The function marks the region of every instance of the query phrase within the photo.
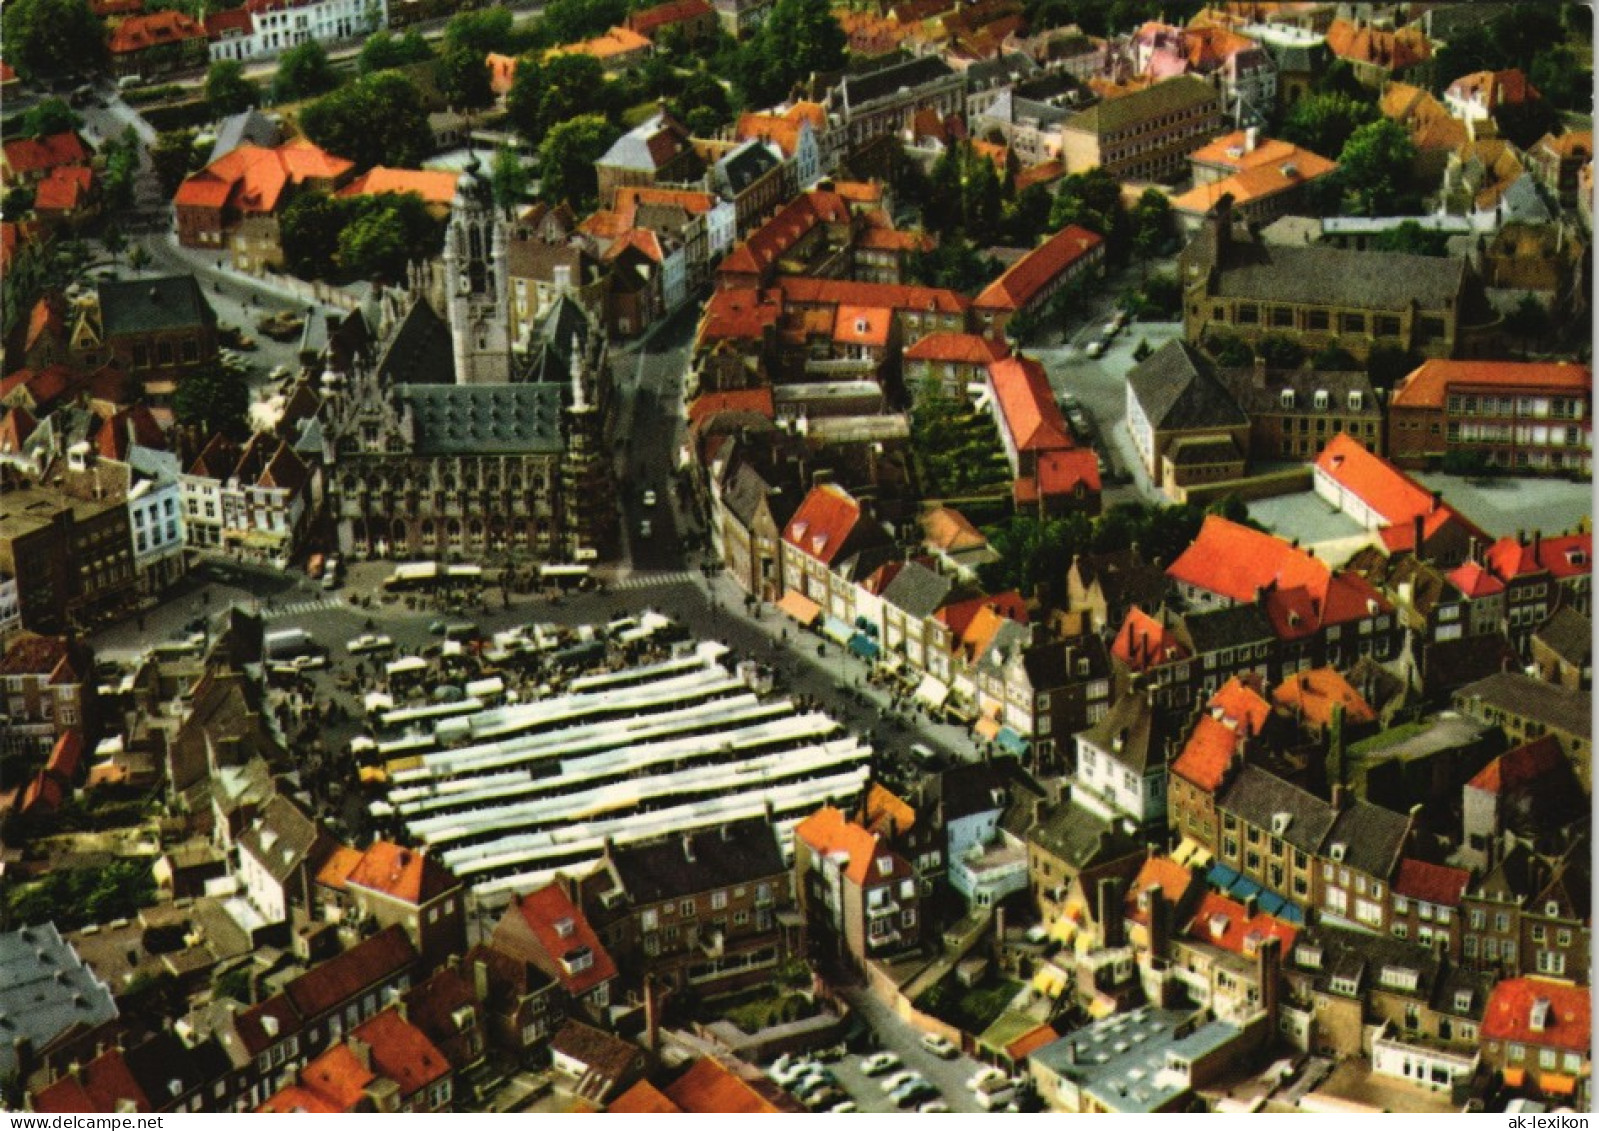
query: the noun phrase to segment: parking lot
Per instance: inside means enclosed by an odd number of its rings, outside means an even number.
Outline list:
[[[838,1103],[847,1102],[859,1113],[933,1112],[940,1111],[975,1113],[983,1111],[968,1083],[983,1066],[962,1055],[943,1059],[924,1048],[914,1030],[904,1027],[909,1040],[892,1040],[892,1034],[877,1033],[886,1047],[892,1042],[894,1048],[861,1053],[851,1052],[838,1059],[819,1064],[812,1057],[782,1058],[766,1067],[769,1077],[782,1068],[796,1075],[774,1075],[775,1080],[786,1085],[814,1111],[835,1110]],[[928,1085],[917,1098],[898,1105],[886,1086],[904,1082],[912,1072]],[[806,1086],[807,1076],[824,1079],[824,1084]],[[884,1058],[892,1058],[888,1067],[871,1067]]]

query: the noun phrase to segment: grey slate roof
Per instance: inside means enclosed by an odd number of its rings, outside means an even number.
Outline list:
[[[1236,443],[1229,437],[1178,438],[1168,449],[1167,453],[1176,467],[1191,467],[1232,462],[1243,458]]]
[[[1128,383],[1151,425],[1161,430],[1181,430],[1248,425],[1247,417],[1211,373],[1208,363],[1184,341],[1173,339],[1128,372]]]
[[[901,90],[910,89],[950,77],[956,73],[938,56],[923,56],[901,63],[893,64],[865,74],[848,76],[842,81],[841,90],[846,107],[857,108],[867,103],[893,95]]]
[[[1465,260],[1377,251],[1355,251],[1317,245],[1299,247],[1235,241],[1216,279],[1215,294],[1219,297],[1379,311],[1406,311],[1414,301],[1422,310],[1440,310],[1463,292],[1467,267]]]
[[[1479,702],[1519,717],[1528,718],[1585,738],[1591,735],[1591,695],[1586,692],[1575,692],[1517,672],[1500,672],[1460,688],[1455,694],[1455,701],[1469,711]]]
[[[610,865],[630,898],[639,905],[709,892],[784,874],[786,867],[774,829],[763,818],[732,823],[713,829],[641,843],[613,847],[609,853]]]
[[[1280,413],[1283,391],[1293,391],[1296,412],[1307,413],[1313,409],[1315,393],[1323,390],[1329,397],[1328,412],[1344,416],[1350,415],[1349,393],[1361,393],[1361,408],[1352,415],[1381,419],[1382,408],[1368,376],[1359,371],[1283,370],[1268,370],[1258,385],[1254,368],[1228,368],[1216,370],[1217,379],[1247,414]]]
[[[240,849],[250,853],[276,881],[282,882],[307,861],[317,847],[321,834],[318,825],[283,795],[274,795],[266,803],[257,822],[240,837]]]
[[[110,989],[85,967],[77,953],[61,937],[53,922],[0,934],[0,1034],[0,1075],[9,1075],[17,1069],[16,1042],[27,1038],[38,1052],[74,1025],[95,1026],[119,1016]]]
[[[1083,738],[1127,769],[1141,776],[1151,769],[1160,769],[1166,765],[1169,746],[1175,743],[1179,732],[1171,713],[1155,708],[1147,695],[1141,692],[1131,692],[1121,696],[1099,721],[1082,734]]]
[[[663,166],[688,144],[687,131],[666,113],[658,113],[621,137],[610,147],[597,164],[607,166],[652,171]]]
[[[730,152],[716,163],[716,175],[719,182],[736,196],[780,164],[780,160],[767,145],[756,139],[751,139]]]
[[[1320,850],[1337,816],[1330,804],[1256,766],[1246,765],[1217,798],[1217,809],[1235,814],[1245,821],[1258,827],[1271,829],[1275,814],[1286,814],[1291,817],[1282,839],[1311,856]]]
[[[580,305],[570,295],[562,294],[532,334],[531,359],[522,380],[562,386],[569,385],[572,354],[574,340],[580,353],[586,355],[593,330],[591,321]]]
[[[1170,114],[1183,112],[1207,102],[1220,106],[1217,93],[1207,82],[1194,76],[1183,75],[1156,83],[1146,89],[1106,100],[1074,115],[1066,122],[1065,128],[1105,137],[1144,122]]]
[[[1184,617],[1183,624],[1196,655],[1229,648],[1275,640],[1275,632],[1270,620],[1261,607],[1252,602],[1213,610],[1189,613]]]
[[[1592,622],[1570,606],[1562,606],[1535,632],[1535,638],[1553,651],[1562,659],[1570,663],[1581,665],[1591,660],[1593,633]]]
[[[426,300],[417,300],[406,313],[377,364],[377,372],[380,379],[387,384],[452,384],[455,379],[453,346],[448,326]]]
[[[215,315],[194,276],[175,275],[151,279],[102,282],[97,289],[104,333],[109,337],[216,325]]]
[[[1134,854],[1142,854],[1144,848],[1135,837],[1124,831],[1121,822],[1109,822],[1069,798],[1066,802],[1045,816],[1028,834],[1028,839],[1079,871]]]
[[[242,145],[252,144],[264,147],[273,147],[280,143],[282,136],[278,124],[255,109],[225,117],[218,126],[215,133],[216,140],[206,161],[208,165]]]
[[[912,617],[920,619],[931,615],[940,607],[953,588],[952,580],[915,561],[909,561],[883,590],[882,599]]]
[[[1407,818],[1380,806],[1356,799],[1339,813],[1327,837],[1328,846],[1343,844],[1343,862],[1352,868],[1387,881],[1397,866],[1409,825]]]
[[[408,385],[393,391],[397,404],[410,406],[415,415],[416,438],[414,451],[419,455],[502,454],[555,454],[564,450],[562,431],[563,386],[551,383],[496,385]]]
[[[1334,978],[1347,979],[1358,987],[1356,997],[1379,987],[1389,992],[1400,992],[1422,1001],[1430,1001],[1445,963],[1430,949],[1418,944],[1360,930],[1323,922],[1302,931],[1293,948],[1284,958],[1284,971],[1308,976],[1317,989],[1328,990]],[[1381,984],[1384,969],[1415,972],[1418,983],[1414,991],[1396,991],[1394,986]]]

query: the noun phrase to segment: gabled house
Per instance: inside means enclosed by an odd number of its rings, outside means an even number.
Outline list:
[[[1154,832],[1166,824],[1168,795],[1168,768],[1178,749],[1178,721],[1170,711],[1156,705],[1148,690],[1137,685],[1119,697],[1093,726],[1076,734],[1075,772],[1072,776],[1074,798],[1087,809],[1108,820],[1128,819],[1144,831]]]
[[[1238,478],[1242,476],[1249,447],[1250,421],[1216,377],[1208,361],[1186,343],[1173,340],[1142,361],[1127,376],[1127,426],[1151,483],[1177,502],[1182,500],[1188,487],[1206,482]]]
[[[257,821],[238,840],[238,878],[250,902],[269,923],[284,923],[295,910],[308,914],[314,906],[313,881],[335,844],[330,837],[289,799],[279,793],[266,802]]]
[[[836,619],[848,623],[853,621],[851,590],[854,578],[840,573],[853,563],[859,569],[861,554],[889,549],[887,534],[858,501],[844,489],[830,483],[811,488],[783,530],[781,552],[781,574],[785,590],[796,591]]]
[[[884,839],[828,805],[801,822],[794,830],[796,898],[806,926],[811,955],[826,956],[859,967],[867,962],[899,955],[918,946],[921,938],[921,893],[913,865],[889,847]]]
[[[505,911],[486,944],[487,948],[514,962],[530,964],[559,987],[565,1012],[580,1012],[595,1021],[604,1019],[618,971],[615,961],[576,902],[560,884],[549,884],[515,900]]]
[[[422,968],[429,969],[466,949],[465,900],[462,883],[435,856],[385,840],[378,840],[362,853],[344,849],[330,857],[317,874],[318,885],[331,894],[341,912],[356,921],[369,920],[382,927],[398,924],[404,927],[421,955]]]
[[[984,333],[1001,338],[1010,320],[1019,315],[1031,317],[1038,315],[1055,293],[1075,279],[1097,277],[1103,273],[1104,241],[1100,235],[1076,225],[1068,225],[1008,267],[1002,275],[979,293],[973,303],[973,313],[979,319]]]
[[[1482,1025],[1484,1060],[1497,1071],[1504,1085],[1522,1094],[1545,1097],[1553,1102],[1574,1104],[1578,1110],[1587,1110],[1591,1095],[1591,997],[1588,989],[1537,976],[1507,979],[1495,986],[1488,1001]]]

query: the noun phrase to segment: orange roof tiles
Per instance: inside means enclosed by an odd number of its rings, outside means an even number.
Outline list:
[[[810,490],[784,531],[783,540],[825,565],[830,565],[864,518],[859,503],[840,487],[833,484],[821,484]]]
[[[297,1084],[292,1084],[280,1089],[254,1110],[258,1113],[275,1114],[310,1113],[319,1114],[341,1114],[345,1110],[324,1098],[314,1091]]]
[[[121,1050],[113,1049],[92,1058],[77,1074],[62,1074],[52,1084],[32,1094],[32,1110],[41,1114],[90,1113],[96,1112],[109,1113],[128,1111],[147,1113],[155,1109],[133,1075]]]
[[[1590,366],[1565,362],[1469,361],[1437,359],[1427,361],[1402,379],[1393,392],[1390,404],[1394,407],[1443,408],[1450,392],[1456,390],[1466,393],[1479,389],[1488,392],[1510,389],[1534,389],[1584,394],[1592,394],[1592,372]]]
[[[1164,898],[1174,903],[1179,902],[1194,881],[1194,873],[1168,856],[1161,855],[1147,858],[1129,888],[1124,903],[1124,917],[1142,925],[1148,925],[1150,916],[1142,897],[1151,889],[1158,886]]]
[[[367,849],[359,863],[346,877],[346,885],[368,889],[408,904],[423,905],[459,886],[459,881],[440,863],[424,853],[380,839]]]
[[[282,203],[286,186],[309,180],[335,180],[353,167],[353,162],[329,154],[305,139],[297,139],[274,148],[243,144],[219,158],[204,169],[186,178],[174,198],[175,205],[219,209],[229,206],[246,213],[272,213]]]
[[[1294,711],[1314,724],[1325,727],[1331,723],[1334,708],[1342,706],[1346,723],[1371,722],[1376,720],[1375,712],[1362,696],[1334,669],[1327,667],[1291,674],[1274,690],[1273,699],[1280,707]]]
[[[1467,783],[1471,788],[1495,794],[1520,787],[1545,776],[1566,763],[1567,758],[1554,735],[1545,735],[1510,750],[1493,760]]]
[[[969,306],[968,300],[949,289],[910,285],[877,283],[798,276],[789,276],[778,280],[776,285],[786,301],[804,305],[836,305],[846,303],[864,306],[879,306],[931,314],[963,314]]]
[[[1472,873],[1463,869],[1406,858],[1400,864],[1392,884],[1393,895],[1423,901],[1439,906],[1458,907],[1470,882]]]
[[[1007,357],[988,366],[989,382],[1012,442],[1018,451],[1040,451],[1071,448],[1072,440],[1043,368],[1036,360],[1020,357]]]
[[[1296,639],[1311,635],[1323,627],[1361,619],[1392,610],[1391,604],[1363,579],[1346,570],[1335,572],[1323,560],[1277,537],[1213,515],[1206,517],[1195,541],[1166,570],[1171,579],[1241,602],[1255,601],[1264,592],[1267,613],[1280,639]]]
[[[706,1057],[699,1060],[682,1076],[664,1089],[665,1096],[685,1112],[700,1113],[736,1114],[777,1113],[780,1109],[764,1097],[750,1084],[739,1078],[714,1058]]]
[[[1473,72],[1457,79],[1446,89],[1446,95],[1479,103],[1490,113],[1504,106],[1517,105],[1541,99],[1541,95],[1519,68],[1505,70]]]
[[[346,845],[340,845],[333,852],[318,872],[315,882],[340,891],[345,890],[347,880],[351,872],[361,863],[364,855],[361,851]]]
[[[1045,185],[1061,179],[1065,176],[1065,166],[1063,161],[1055,159],[1030,166],[1020,171],[1015,178],[1015,190],[1019,193],[1036,184]]]
[[[1010,356],[1010,347],[1006,341],[963,332],[938,331],[924,336],[903,352],[904,359],[960,363],[972,365],[987,365]]]
[[[1214,182],[1198,185],[1171,199],[1171,207],[1180,212],[1202,215],[1211,210],[1224,195],[1231,196],[1235,204],[1241,206],[1299,188],[1309,182],[1328,175],[1337,169],[1337,164],[1307,151],[1300,151],[1297,157],[1281,164],[1257,165]]]
[[[324,150],[306,138],[297,136],[276,147],[281,163],[293,183],[298,184],[308,180],[321,179],[334,180],[355,168],[353,162]]]
[[[869,307],[841,304],[837,308],[832,329],[832,336],[835,342],[845,345],[864,346],[875,348],[887,348],[894,323],[892,311],[886,308]]]
[[[627,19],[628,27],[644,36],[650,36],[659,29],[692,20],[714,15],[714,9],[707,0],[670,0],[667,2],[632,12]]]
[[[762,139],[776,144],[786,157],[793,157],[797,150],[802,126],[808,123],[814,134],[820,135],[826,128],[826,110],[820,103],[802,101],[796,103],[781,114],[747,112],[741,115],[734,129],[734,137],[738,140]]]
[[[769,221],[754,231],[727,256],[718,268],[719,273],[726,275],[737,273],[760,275],[789,253],[803,238],[822,224],[849,223],[850,211],[847,202],[835,192],[813,189],[791,200]]]
[[[403,1017],[397,1009],[391,1008],[379,1013],[352,1031],[350,1035],[369,1044],[371,1061],[374,1068],[399,1085],[401,1097],[411,1096],[449,1074],[452,1068],[442,1053],[422,1031]]]
[[[839,809],[829,805],[823,807],[796,826],[793,834],[819,856],[845,855],[848,861],[842,870],[847,878],[857,886],[864,887],[870,879],[899,879],[911,874],[907,863],[879,840],[879,836],[847,818]],[[889,876],[879,876],[871,863],[880,856],[892,858],[893,866]]]
[[[1447,574],[1448,580],[1468,598],[1478,599],[1503,592],[1506,587],[1494,574],[1477,561],[1469,560]]]
[[[4,142],[3,153],[8,177],[13,178],[21,174],[42,173],[63,165],[82,165],[89,161],[92,154],[78,134],[73,131],[65,131],[40,138],[19,138]]]
[[[863,805],[863,820],[866,828],[874,834],[892,836],[906,833],[914,827],[916,820],[916,812],[914,808],[880,783],[874,782],[869,786]]]
[[[639,1080],[608,1106],[608,1113],[652,1114],[683,1113],[684,1109],[680,1107],[647,1080]]]
[[[1134,607],[1129,610],[1111,648],[1112,656],[1135,671],[1144,672],[1155,666],[1188,657],[1189,651],[1166,625],[1141,609]]]
[[[751,413],[775,420],[775,408],[773,392],[770,386],[764,387],[702,394],[689,405],[687,413],[691,427],[697,428],[707,420],[722,413]]]
[[[1586,575],[1592,573],[1592,535],[1580,533],[1555,537],[1538,537],[1523,544],[1513,537],[1502,538],[1487,550],[1484,556],[1485,563],[1498,577],[1506,582],[1545,571],[1557,578]]]
[[[1264,912],[1249,916],[1244,905],[1214,892],[1206,892],[1187,931],[1190,938],[1199,939],[1244,957],[1253,957],[1259,944],[1268,938],[1279,938],[1284,955],[1291,950],[1298,933],[1296,928]]]
[[[1407,523],[1416,516],[1430,514],[1441,506],[1430,491],[1345,432],[1340,432],[1326,446],[1314,462],[1316,470],[1358,499],[1390,524]]]
[[[1225,724],[1208,715],[1201,715],[1182,751],[1172,765],[1172,772],[1207,792],[1215,792],[1221,785],[1227,770],[1237,755],[1240,736]]]
[[[497,96],[502,96],[508,93],[512,86],[519,61],[517,57],[491,52],[486,55],[485,63],[490,75],[491,90]]]
[[[942,551],[950,552],[977,548],[988,545],[988,540],[973,523],[957,510],[946,506],[940,506],[923,515],[920,521],[927,544]]]
[[[307,1064],[300,1074],[302,1086],[329,1105],[334,1111],[349,1112],[365,1098],[366,1088],[377,1079],[377,1075],[368,1064],[363,1064],[346,1042],[341,1042],[332,1046]]]
[[[108,48],[113,55],[129,54],[152,48],[206,38],[206,31],[198,21],[180,11],[168,10],[152,13],[129,16],[116,26],[110,34]]]
[[[1491,992],[1481,1027],[1481,1036],[1484,1040],[1513,1042],[1572,1051],[1590,1059],[1590,1039],[1591,997],[1589,988],[1565,982],[1529,976],[1502,980]]]
[[[1019,1064],[1033,1051],[1055,1042],[1060,1038],[1060,1034],[1051,1025],[1043,1024],[1019,1037],[1006,1046],[1005,1053],[1013,1062]]]
[[[546,974],[559,980],[567,993],[577,998],[617,976],[617,965],[582,912],[559,885],[552,883],[521,897],[515,905],[515,911],[536,938],[549,961],[539,964]],[[585,948],[590,952],[591,962],[587,967],[569,973],[562,961],[563,956]]]
[[[649,51],[651,44],[650,40],[627,27],[613,27],[604,34],[584,41],[556,46],[546,51],[544,56],[546,60],[564,55],[578,54],[592,56],[602,62],[632,53]]]
[[[1246,736],[1260,734],[1272,714],[1272,707],[1263,694],[1263,680],[1257,673],[1245,673],[1231,678],[1216,691],[1205,706],[1209,714],[1231,728]]]
[[[718,340],[761,341],[769,330],[775,329],[783,313],[781,293],[744,288],[731,288],[714,292],[704,307],[696,344],[701,347]]]
[[[1018,310],[1026,307],[1040,291],[1084,258],[1103,246],[1103,237],[1077,225],[1069,225],[1019,260],[979,294],[974,305],[980,308],[1004,310]]]
[[[1456,149],[1470,140],[1470,132],[1465,123],[1451,116],[1446,107],[1428,91],[1409,84],[1390,82],[1379,99],[1379,109],[1384,116],[1405,126],[1417,147],[1423,150]]]
[[[93,185],[94,174],[91,168],[80,166],[63,166],[52,169],[36,188],[34,207],[37,212],[75,212],[86,204]]]
[[[856,242],[857,249],[902,252],[924,252],[932,250],[937,242],[927,233],[916,231],[902,231],[874,225],[862,232]]]
[[[1379,29],[1367,23],[1338,19],[1333,21],[1326,33],[1326,44],[1334,54],[1349,61],[1377,65],[1397,71],[1426,60],[1431,56],[1431,46],[1420,27],[1408,26],[1395,30]]]
[[[1038,456],[1037,472],[1033,480],[1039,493],[1046,498],[1065,495],[1074,495],[1081,491],[1097,494],[1102,488],[1097,456],[1092,450],[1085,448],[1073,448],[1043,452]]]
[[[459,174],[450,171],[397,169],[380,166],[375,166],[338,191],[337,195],[342,197],[351,196],[376,195],[386,193],[414,193],[430,204],[448,205],[453,201]]]

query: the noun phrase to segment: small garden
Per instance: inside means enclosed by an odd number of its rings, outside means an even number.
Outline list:
[[[807,1019],[822,1013],[822,1006],[810,991],[811,979],[808,968],[802,963],[790,963],[777,971],[771,981],[720,1000],[717,1006],[718,1014],[745,1032],[752,1034],[769,1027]]]
[[[1008,496],[1012,477],[991,416],[932,389],[924,390],[912,414],[912,439],[923,496],[948,500],[976,496]]]
[[[915,1003],[917,1009],[972,1034],[982,1033],[999,1017],[1025,986],[1013,979],[991,975],[968,988],[952,972],[925,992]]]

